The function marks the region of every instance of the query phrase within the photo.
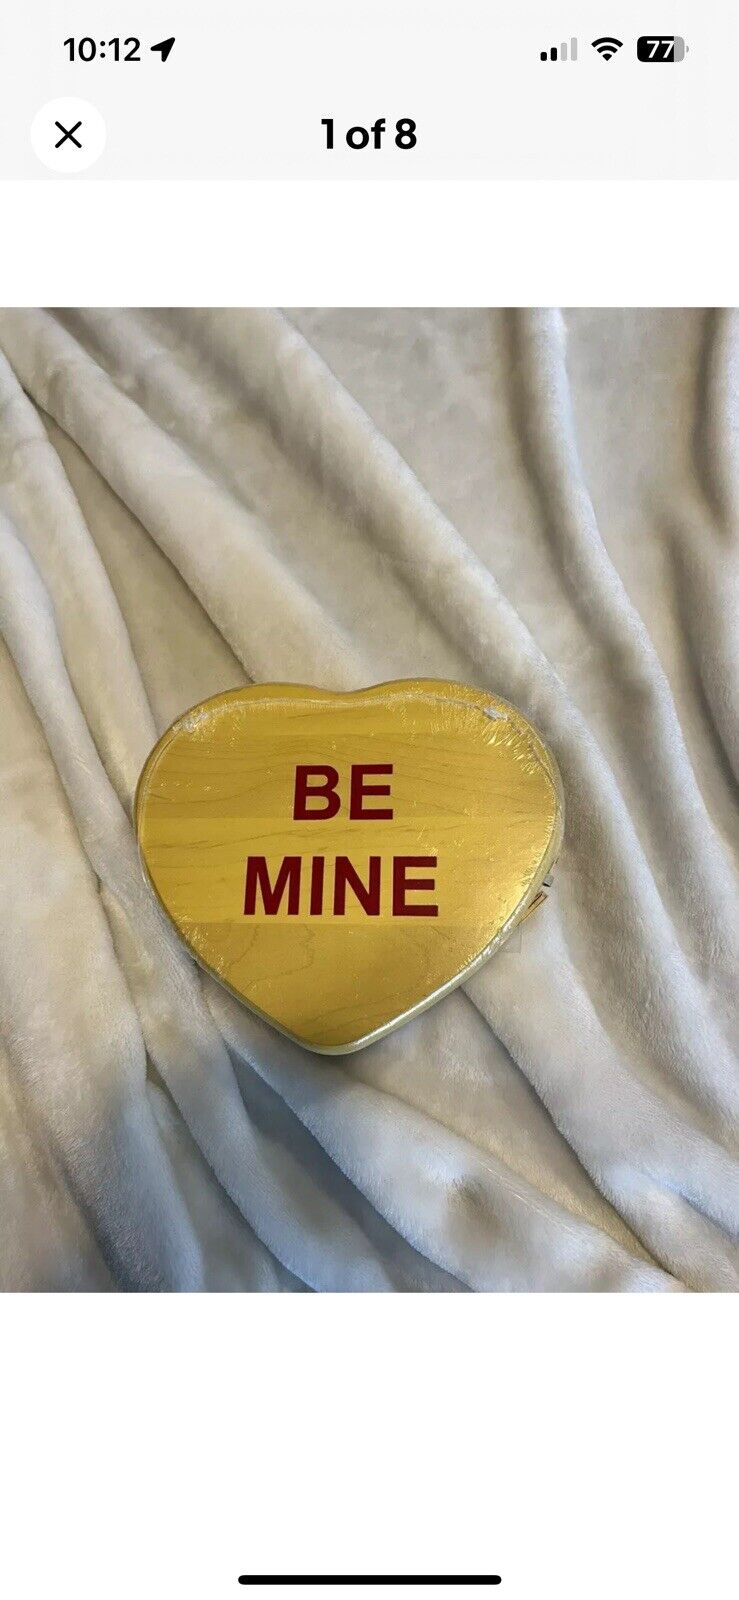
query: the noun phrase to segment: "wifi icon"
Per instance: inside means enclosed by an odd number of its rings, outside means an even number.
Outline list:
[[[622,46],[623,42],[614,37],[604,36],[592,42],[592,46],[604,60],[610,60]]]

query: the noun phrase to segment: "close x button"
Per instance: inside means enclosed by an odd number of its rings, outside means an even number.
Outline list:
[[[81,119],[78,119],[73,128],[67,129],[57,118],[56,126],[60,131],[61,137],[55,145],[55,149],[59,149],[67,140],[71,140],[77,149],[83,149],[82,142],[76,138],[77,131],[82,127]]]
[[[40,109],[34,119],[30,131],[31,143],[38,160],[53,172],[72,175],[82,172],[95,163],[103,153],[106,142],[106,127],[102,116],[95,106],[84,100],[73,97],[64,97],[49,102]]]

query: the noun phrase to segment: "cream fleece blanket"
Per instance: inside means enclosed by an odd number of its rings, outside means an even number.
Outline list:
[[[732,315],[670,312],[69,312],[9,311],[0,315],[0,1112],[0,1281],[5,1289],[250,1290],[726,1290],[737,1286],[736,845],[739,474],[739,325]],[[508,697],[544,731],[564,775],[568,829],[552,895],[513,942],[464,988],[388,1039],[341,1062],[310,1056],[262,1025],[191,964],[153,904],[138,866],[130,811],[139,769],[160,731],[195,700],[249,680],[291,680],[341,688],[414,675],[460,678]]]

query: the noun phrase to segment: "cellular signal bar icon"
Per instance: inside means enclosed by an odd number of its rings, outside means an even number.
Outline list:
[[[569,47],[567,42],[563,42],[558,46],[552,46],[548,51],[544,50],[540,52],[540,57],[541,61],[568,61],[568,51],[570,61],[576,61],[578,54],[578,45],[577,38],[574,37],[569,40]]]

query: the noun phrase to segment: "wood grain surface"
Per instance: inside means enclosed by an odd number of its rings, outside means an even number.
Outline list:
[[[554,762],[530,723],[503,702],[466,685],[413,679],[346,694],[293,685],[259,685],[218,695],[179,718],[154,748],[141,775],[135,809],[141,859],[155,892],[194,957],[256,1012],[313,1050],[342,1053],[370,1042],[444,993],[489,956],[532,905],[558,851],[562,832],[561,786]],[[331,768],[330,774],[295,777],[300,767]]]

